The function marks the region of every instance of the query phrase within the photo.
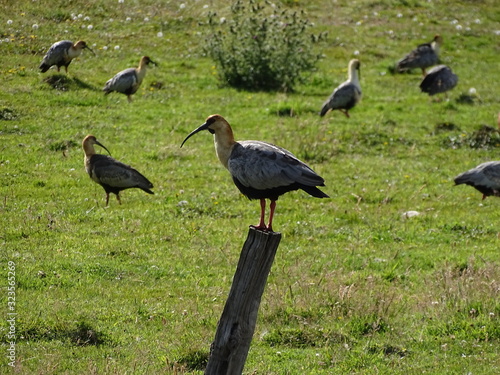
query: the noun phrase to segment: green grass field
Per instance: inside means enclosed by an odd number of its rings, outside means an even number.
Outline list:
[[[246,374],[500,374],[500,199],[481,200],[481,194],[468,186],[453,187],[453,176],[488,160],[500,160],[497,118],[500,108],[498,58],[500,50],[500,9],[495,1],[389,0],[284,1],[286,7],[305,10],[316,32],[328,32],[327,40],[314,46],[324,56],[307,81],[292,93],[246,92],[220,86],[214,63],[203,55],[207,13],[216,10],[221,17],[229,15],[228,3],[222,1],[82,0],[45,2],[22,0],[4,1],[0,24],[0,258],[2,262],[0,305],[0,373],[35,374],[202,374],[249,225],[258,223],[259,203],[242,197],[214,153],[212,136],[204,131],[179,148],[184,137],[214,112],[223,115],[233,127],[237,140],[255,139],[275,143],[295,153],[324,178],[330,199],[315,199],[300,191],[287,194],[279,200],[273,227],[283,235],[262,301],[256,330],[245,368]],[[122,206],[112,196],[106,209],[104,190],[90,180],[84,169],[81,141],[88,134],[94,134],[118,160],[134,166],[154,183],[155,196],[136,189],[122,192]],[[422,73],[392,75],[390,67],[418,44],[429,41],[438,32],[444,38],[440,59],[459,75],[459,84],[444,100],[436,101],[418,91]],[[346,79],[348,61],[355,57],[361,59],[362,102],[346,117],[337,111],[320,118],[317,113],[334,88]],[[132,104],[117,93],[104,97],[101,88],[118,71],[136,65],[144,54],[160,64],[150,69]],[[61,39],[85,40],[97,54],[86,51],[70,65],[68,76],[53,69],[41,75],[37,67],[50,45]],[[9,262],[15,273],[15,368],[9,366],[10,331],[8,298]],[[418,217],[404,217],[407,211],[419,211]]]

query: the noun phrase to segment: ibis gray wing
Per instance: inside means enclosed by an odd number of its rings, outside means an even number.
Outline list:
[[[408,54],[402,59],[398,63],[398,67],[401,71],[401,69],[409,69],[426,67],[434,65],[438,63],[438,57],[431,45],[427,43],[426,44],[422,44]]]
[[[431,69],[426,76],[421,82],[420,87],[422,91],[432,95],[448,91],[455,87],[458,82],[458,76],[452,72],[452,71],[448,66],[444,65],[440,65]]]
[[[291,153],[284,149],[268,143],[256,141],[244,141],[236,144],[232,152],[228,162],[228,168],[232,176],[245,186],[261,190],[270,189],[278,187],[287,186],[296,183],[312,186],[324,184],[324,180]]]
[[[331,95],[323,105],[321,112],[324,115],[328,110],[332,109],[342,109],[346,108],[351,107],[360,99],[361,93],[357,87],[353,83],[349,82],[345,82],[338,87],[337,87]]]
[[[136,87],[138,82],[135,68],[128,68],[116,74],[114,77],[107,81],[103,90],[103,91],[108,92],[116,91],[121,93],[125,93],[131,90]]]
[[[482,174],[484,175],[483,180],[482,178],[483,183],[489,183],[486,186],[493,188],[496,190],[500,190],[500,161],[493,161],[491,162],[484,163],[480,166],[482,166]]]
[[[55,65],[64,59],[67,59],[67,52],[72,45],[73,47],[73,42],[67,40],[63,40],[53,44],[49,49],[43,59],[41,63],[50,66]]]
[[[105,155],[93,155],[101,157],[94,162],[93,169],[96,178],[99,182],[113,187],[124,188],[135,187],[150,188],[154,187],[151,182],[139,172],[130,166],[115,160]]]
[[[492,161],[490,162],[482,163],[476,167],[471,169],[456,176],[454,180],[456,184],[469,184],[499,189],[500,187],[500,161]]]

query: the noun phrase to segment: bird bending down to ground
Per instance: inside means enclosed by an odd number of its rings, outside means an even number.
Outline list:
[[[150,64],[158,65],[147,56],[143,56],[140,61],[138,68],[129,68],[117,73],[114,77],[107,81],[103,90],[106,95],[114,91],[127,95],[128,101],[132,102],[132,96],[138,90],[146,74],[147,66]]]
[[[86,170],[91,179],[103,187],[106,193],[106,207],[109,203],[109,193],[115,194],[119,203],[121,204],[119,193],[123,190],[131,188],[139,188],[149,194],[155,194],[149,189],[153,188],[153,184],[145,177],[135,169],[106,155],[96,154],[94,145],[98,145],[105,149],[109,153],[106,147],[96,140],[96,136],[89,135],[84,138],[82,144],[85,155],[84,162]]]
[[[220,162],[229,170],[235,184],[242,193],[250,199],[259,199],[261,208],[260,223],[254,228],[265,231],[272,231],[272,223],[277,199],[283,194],[290,191],[301,189],[313,196],[319,198],[327,198],[329,197],[315,186],[324,186],[324,179],[318,175],[309,167],[287,150],[265,142],[257,141],[235,141],[232,130],[228,122],[222,116],[214,114],[208,117],[202,125],[190,133],[182,142],[181,147],[193,135],[203,130],[207,130],[214,135],[215,149]],[[270,199],[270,214],[267,227],[265,223],[265,213],[266,203],[265,199]]]
[[[442,37],[439,35],[435,35],[434,39],[431,42],[422,44],[408,54],[403,58],[399,60],[396,67],[398,72],[403,72],[411,69],[420,68],[424,77],[426,74],[426,68],[438,64],[439,60],[439,51],[443,41]]]
[[[359,79],[360,61],[356,59],[354,59],[349,62],[348,71],[348,80],[343,83],[335,89],[329,98],[324,103],[319,116],[323,117],[328,111],[337,109],[349,117],[348,110],[354,107],[360,100],[362,95]]]
[[[458,81],[458,78],[447,65],[440,65],[431,69],[424,78],[420,84],[420,88],[422,92],[428,93],[430,96],[448,91],[455,87]]]
[[[87,46],[86,42],[82,41],[77,41],[74,45],[72,41],[65,40],[54,43],[44,57],[39,67],[42,73],[46,72],[51,66],[56,65],[57,67],[57,71],[59,72],[61,66],[64,66],[67,74],[68,71],[68,67],[73,59],[79,56],[83,49],[89,49],[95,56],[95,53]]]
[[[500,197],[500,161],[489,161],[481,164],[455,177],[454,181],[456,185],[465,184],[469,185],[473,187],[483,194],[483,199],[489,196],[495,196]]]

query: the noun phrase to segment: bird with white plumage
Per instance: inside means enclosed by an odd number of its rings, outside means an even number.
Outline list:
[[[138,188],[149,194],[155,194],[149,189],[153,188],[153,184],[148,179],[135,169],[130,166],[116,160],[110,156],[95,153],[94,145],[98,145],[103,148],[109,153],[108,149],[103,145],[92,135],[88,135],[83,139],[82,146],[85,154],[84,159],[85,168],[91,179],[95,182],[102,186],[106,193],[106,207],[109,203],[109,194],[112,193],[116,195],[119,204],[121,204],[120,191],[131,188]]]
[[[130,103],[132,100],[132,95],[135,94],[142,83],[146,74],[148,64],[158,65],[147,56],[143,56],[140,60],[139,66],[136,68],[129,68],[119,72],[114,77],[107,81],[103,89],[106,96],[112,92],[118,92],[126,95]]]
[[[425,77],[427,68],[439,63],[439,58],[440,48],[443,42],[443,38],[439,35],[436,35],[431,42],[420,44],[403,58],[397,62],[396,69],[399,72],[405,72],[405,71],[418,68],[422,70],[422,73]]]
[[[94,51],[87,45],[85,41],[78,41],[74,43],[68,40],[64,40],[55,43],[50,47],[43,59],[39,67],[42,73],[48,71],[52,66],[56,65],[58,73],[60,71],[60,67],[64,66],[67,74],[68,72],[68,67],[73,59],[81,55],[83,49],[88,49],[95,55]]]
[[[345,114],[346,117],[350,118],[348,111],[354,107],[361,99],[362,93],[359,79],[360,71],[360,62],[358,59],[354,59],[349,62],[348,69],[348,80],[343,83],[336,88],[328,99],[324,103],[320,112],[320,116],[322,117],[331,110],[338,110]]]
[[[214,135],[216,153],[222,165],[227,168],[232,176],[233,181],[242,194],[251,200],[259,198],[261,208],[260,223],[253,228],[265,231],[273,231],[272,225],[277,199],[287,192],[301,189],[316,198],[327,198],[329,196],[316,187],[324,185],[324,179],[317,174],[308,166],[294,156],[291,152],[272,144],[260,141],[235,141],[231,127],[227,121],[220,115],[211,115],[206,119],[205,123],[190,133],[182,142],[181,147],[192,136],[200,131],[207,130]],[[266,199],[270,200],[270,212],[268,224],[265,224],[265,217]]]

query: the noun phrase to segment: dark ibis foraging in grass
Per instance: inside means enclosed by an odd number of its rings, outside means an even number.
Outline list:
[[[129,68],[119,72],[114,77],[107,81],[103,90],[106,95],[115,91],[126,95],[130,103],[132,100],[132,95],[136,93],[142,82],[146,74],[147,67],[149,64],[158,65],[147,56],[143,56],[140,61],[138,68]]]
[[[455,177],[454,181],[456,185],[465,184],[469,185],[473,187],[483,194],[483,199],[489,196],[493,196],[500,197],[500,161],[489,161],[481,164]]]
[[[144,176],[135,169],[130,166],[116,160],[110,156],[95,153],[94,145],[98,145],[105,149],[109,153],[108,149],[103,145],[93,135],[89,135],[84,138],[82,144],[85,155],[84,162],[86,170],[91,179],[103,187],[106,193],[106,207],[109,203],[109,193],[115,194],[119,203],[121,204],[119,193],[123,190],[131,188],[138,188],[149,194],[155,194],[149,189],[153,188],[153,184]]]
[[[452,72],[451,68],[445,65],[440,65],[431,69],[424,78],[420,84],[421,91],[429,94],[429,96],[433,96],[433,95],[446,92],[452,89],[457,85],[458,81],[457,75]]]
[[[399,72],[403,72],[409,70],[417,68],[422,70],[422,73],[425,77],[426,73],[426,68],[435,65],[439,63],[439,54],[443,39],[440,35],[436,35],[431,42],[418,45],[416,49],[413,50],[403,58],[397,62],[396,70]]]
[[[52,66],[56,65],[58,73],[60,71],[60,67],[64,66],[67,74],[68,72],[68,67],[73,59],[79,56],[83,49],[88,49],[95,55],[94,51],[87,45],[85,41],[78,41],[73,44],[73,42],[68,40],[64,40],[55,43],[51,46],[46,54],[43,59],[39,67],[42,73],[46,72]]]
[[[207,130],[214,135],[215,149],[220,162],[229,170],[235,184],[242,193],[251,200],[259,198],[261,208],[260,223],[254,228],[265,231],[272,231],[272,223],[277,199],[282,195],[290,191],[301,189],[313,196],[319,198],[327,198],[329,196],[316,187],[324,185],[324,179],[317,174],[313,170],[287,150],[269,143],[258,141],[235,141],[231,127],[222,116],[216,114],[208,117],[202,125],[190,133],[182,142],[181,147],[192,136],[200,131]],[[266,203],[265,198],[270,200],[270,212],[268,224],[265,224],[265,213]]]
[[[360,101],[362,94],[359,78],[360,66],[360,62],[358,59],[354,59],[349,62],[348,69],[348,80],[343,83],[336,88],[328,99],[324,103],[319,116],[323,117],[329,110],[338,110],[345,114],[348,118],[349,116],[348,111],[356,105]]]

